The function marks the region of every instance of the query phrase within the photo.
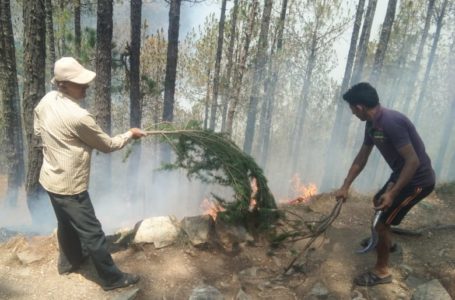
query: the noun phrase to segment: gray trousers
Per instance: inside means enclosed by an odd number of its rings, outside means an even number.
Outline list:
[[[60,195],[48,192],[58,223],[58,229],[57,233],[60,252],[58,267],[59,273],[63,273],[70,272],[78,268],[86,256],[89,255],[103,284],[110,284],[120,279],[123,273],[118,269],[106,247],[106,238],[100,223],[95,214],[88,192],[85,191],[75,195]]]

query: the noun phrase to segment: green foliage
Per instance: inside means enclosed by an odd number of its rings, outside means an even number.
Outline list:
[[[274,198],[270,191],[265,177],[262,170],[256,163],[253,158],[245,153],[235,144],[222,133],[217,133],[207,130],[200,130],[200,123],[192,120],[183,130],[177,130],[166,124],[167,131],[158,131],[168,143],[172,145],[176,155],[175,161],[162,167],[167,170],[182,168],[186,170],[188,178],[195,178],[207,183],[213,183],[231,187],[234,191],[234,201],[227,201],[216,194],[212,196],[227,210],[218,214],[226,222],[242,223],[255,229],[267,227],[277,219],[278,215]],[[252,205],[253,200],[256,204]]]

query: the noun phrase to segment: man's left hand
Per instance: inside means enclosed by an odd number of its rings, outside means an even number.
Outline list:
[[[378,200],[378,202],[379,204],[375,206],[375,209],[378,210],[385,210],[389,208],[392,205],[394,197],[393,196],[390,192],[385,192]]]

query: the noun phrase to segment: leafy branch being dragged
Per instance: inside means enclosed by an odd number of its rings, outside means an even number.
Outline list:
[[[186,169],[188,178],[196,178],[206,183],[213,183],[233,188],[234,194],[234,201],[228,201],[219,196],[212,194],[213,196],[225,210],[218,213],[219,217],[226,222],[241,223],[252,229],[262,229],[268,227],[278,219],[277,207],[273,196],[268,187],[267,182],[262,170],[256,163],[252,157],[245,153],[232,141],[224,134],[198,128],[196,124],[190,124],[181,130],[167,125],[160,130],[146,131],[146,135],[160,135],[164,141],[170,144],[176,155],[175,161],[164,165],[163,169],[170,170],[180,168]]]

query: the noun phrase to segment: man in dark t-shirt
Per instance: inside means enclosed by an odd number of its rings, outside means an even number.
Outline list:
[[[362,121],[366,121],[364,140],[359,152],[353,162],[341,188],[337,190],[335,194],[337,199],[346,200],[350,186],[355,179],[361,172],[366,164],[373,147],[376,146],[392,170],[392,174],[383,187],[373,198],[374,209],[383,211],[376,227],[378,233],[377,258],[375,267],[371,270],[356,277],[354,281],[357,285],[368,286],[384,283],[389,283],[393,280],[388,270],[389,250],[391,245],[390,230],[390,225],[398,225],[413,206],[433,191],[435,183],[435,176],[430,159],[426,152],[425,147],[413,124],[406,116],[399,112],[382,107],[379,103],[379,98],[375,88],[368,83],[362,82],[353,86],[343,95],[343,99],[348,103],[353,114]]]

